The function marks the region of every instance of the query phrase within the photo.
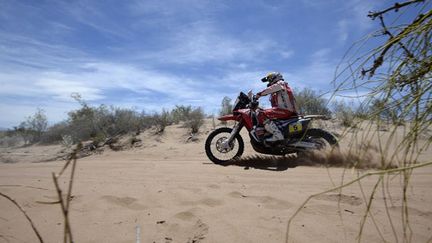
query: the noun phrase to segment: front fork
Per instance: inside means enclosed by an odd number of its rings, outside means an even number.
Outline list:
[[[231,148],[231,144],[235,138],[235,136],[239,133],[243,126],[243,124],[241,120],[240,122],[236,123],[233,128],[231,133],[230,134],[229,138],[222,143],[222,149],[227,149]]]

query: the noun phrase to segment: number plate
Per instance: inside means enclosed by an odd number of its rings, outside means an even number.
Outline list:
[[[289,124],[289,133],[296,133],[302,131],[302,123],[300,122],[297,123]]]

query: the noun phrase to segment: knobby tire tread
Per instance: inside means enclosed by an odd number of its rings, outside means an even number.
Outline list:
[[[220,160],[218,159],[212,154],[211,149],[211,143],[214,137],[220,133],[231,133],[232,129],[227,127],[223,127],[217,129],[210,133],[206,140],[205,145],[205,150],[208,157],[213,163],[218,164],[223,164],[232,160],[233,159],[238,158],[243,154],[244,150],[244,143],[242,137],[238,133],[235,137],[236,140],[237,138],[239,149],[235,156],[232,159],[228,160]]]

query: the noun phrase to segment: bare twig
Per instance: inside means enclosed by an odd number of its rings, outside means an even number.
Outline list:
[[[23,185],[0,185],[0,187],[21,187],[35,189],[45,190],[49,190],[49,189],[38,187],[29,186]]]
[[[383,242],[386,242],[373,216],[373,215],[370,210],[373,202],[374,196],[376,192],[378,186],[383,178],[383,175],[380,175],[380,177],[373,189],[371,195],[370,193],[369,199],[367,203],[365,212],[361,221],[360,229],[358,233],[357,240],[359,242],[361,242],[362,233],[364,228],[365,223],[369,214],[374,224],[376,229],[377,229],[378,233],[381,238]],[[358,181],[359,183],[360,185],[360,181]],[[362,192],[363,194],[363,189]]]
[[[387,205],[387,200],[385,192],[386,186],[385,188],[384,180],[381,180],[382,188],[383,197],[385,208],[386,214],[394,236],[395,238],[395,242],[398,243],[398,239],[395,227],[393,223],[393,221],[390,215],[389,208],[388,203]],[[390,200],[391,202],[391,197]],[[388,180],[387,181],[388,183]],[[389,194],[390,196],[390,193]]]
[[[416,29],[417,26],[422,23],[429,18],[432,17],[432,10],[430,10],[424,15],[418,16],[420,17],[416,19],[410,24],[402,30],[402,31],[392,38],[391,38],[383,45],[383,49],[380,54],[378,58],[376,58],[371,68],[364,70],[363,68],[362,73],[364,77],[368,72],[370,77],[374,76],[376,71],[384,62],[385,57],[388,51],[396,44],[400,43],[401,40],[405,37],[411,32]]]
[[[79,143],[76,148],[71,154],[69,159],[64,166],[58,175],[52,172],[52,177],[54,182],[60,205],[62,210],[64,221],[64,243],[70,242],[74,242],[73,239],[70,221],[69,218],[69,209],[71,198],[73,184],[74,178],[77,159],[77,153],[82,149],[82,143]],[[70,175],[67,193],[66,194],[66,202],[63,196],[63,194],[58,182],[58,180],[71,163],[72,165],[71,173]]]
[[[7,199],[13,203],[24,215],[30,224],[37,237],[40,240],[38,241],[42,243],[44,242],[42,237],[40,233],[39,232],[31,219],[25,211],[15,200],[11,198],[7,195],[0,192],[0,196],[1,196]]]
[[[58,180],[55,174],[53,172],[52,175],[55,186],[60,203],[64,220],[64,243],[66,243],[69,238],[70,235],[72,235],[70,228],[70,226],[68,214],[68,210],[63,199],[63,195],[59,185]]]
[[[381,16],[386,13],[390,11],[395,10],[396,12],[400,10],[399,9],[415,3],[423,2],[426,0],[413,0],[402,3],[395,3],[394,6],[388,8],[384,10],[376,12],[372,12],[374,11],[369,12],[368,17],[372,18],[370,19],[374,19],[377,17]]]

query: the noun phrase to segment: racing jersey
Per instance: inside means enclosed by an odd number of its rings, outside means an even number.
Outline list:
[[[295,100],[292,89],[289,87],[287,83],[281,80],[266,88],[266,89],[259,93],[260,96],[265,96],[271,94],[270,101],[273,108],[277,108],[284,109],[288,110],[293,113],[297,113],[297,109],[296,107]]]

